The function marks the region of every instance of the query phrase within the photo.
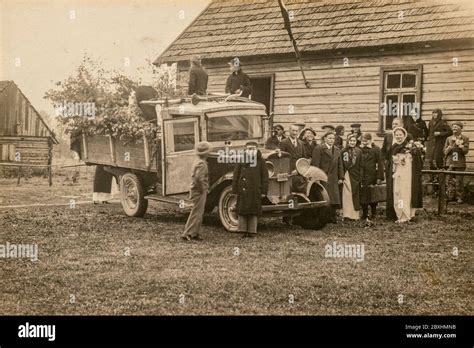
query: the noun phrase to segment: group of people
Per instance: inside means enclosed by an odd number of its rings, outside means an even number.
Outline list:
[[[462,133],[463,123],[454,121],[450,127],[444,119],[441,110],[437,109],[432,112],[432,119],[428,125],[415,113],[410,117],[392,119],[392,130],[386,133],[381,149],[374,143],[371,134],[362,132],[360,124],[352,124],[350,134],[344,138],[345,128],[341,126],[326,125],[321,128],[323,132],[320,142],[316,141],[316,130],[300,124],[291,124],[287,138],[283,125],[274,125],[274,134],[265,142],[268,149],[279,149],[291,155],[291,170],[295,169],[297,161],[301,158],[308,158],[312,165],[321,169],[329,176],[326,186],[331,202],[330,222],[336,222],[337,210],[342,209],[342,217],[349,219],[371,219],[376,217],[378,201],[386,201],[386,217],[400,223],[411,220],[415,215],[416,209],[423,207],[422,192],[422,170],[425,162],[430,169],[444,169],[462,171],[466,169],[466,156],[469,150],[469,139]],[[448,187],[452,187],[452,199],[462,204],[464,189],[462,175],[452,175],[448,180]],[[436,182],[436,176],[431,177]]]

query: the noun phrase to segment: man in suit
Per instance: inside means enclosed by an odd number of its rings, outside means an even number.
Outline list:
[[[296,169],[296,162],[297,160],[306,156],[303,142],[298,138],[299,132],[299,127],[294,124],[290,126],[290,136],[287,138],[281,141],[280,146],[281,151],[286,152],[290,154],[290,170],[292,171]]]
[[[273,133],[274,133],[271,137],[267,139],[265,146],[265,148],[270,149],[276,149],[280,148],[280,144],[282,140],[286,139],[285,135],[284,134],[284,129],[282,125],[278,124],[273,127]]]
[[[230,67],[231,73],[228,78],[226,82],[225,93],[232,94],[238,94],[244,98],[249,98],[252,90],[251,83],[249,76],[242,71],[241,67],[241,63],[239,57],[235,57],[228,63]]]

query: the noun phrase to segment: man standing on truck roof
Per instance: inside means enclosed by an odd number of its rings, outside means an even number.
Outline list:
[[[242,71],[240,59],[237,56],[228,63],[231,71],[231,75],[227,79],[225,90],[225,93],[236,94],[240,94],[240,96],[245,98],[249,98],[252,89],[251,86],[251,82],[249,76]]]
[[[180,237],[185,241],[198,240],[202,240],[201,233],[202,223],[209,186],[207,157],[211,150],[211,144],[207,142],[201,142],[197,144],[196,151],[198,158],[193,167],[192,172],[192,181],[190,191],[190,199],[193,204],[193,206],[187,221],[183,235]]]
[[[208,75],[206,71],[202,66],[201,61],[201,57],[198,55],[196,55],[191,58],[190,63],[191,66],[189,74],[188,91],[188,95],[194,95],[192,94],[202,95],[206,95],[207,91],[208,81]]]

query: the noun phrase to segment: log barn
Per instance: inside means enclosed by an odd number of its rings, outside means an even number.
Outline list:
[[[290,123],[305,123],[317,130],[320,137],[322,124],[344,125],[347,131],[351,123],[361,123],[363,131],[371,132],[379,145],[385,132],[390,128],[394,114],[388,114],[382,106],[398,105],[398,115],[407,116],[405,105],[416,105],[424,121],[430,121],[432,109],[441,108],[448,122],[463,121],[465,134],[473,141],[474,135],[474,8],[472,1],[442,0],[417,1],[413,0],[379,0],[375,1],[327,0],[284,0],[291,22],[292,30],[302,57],[302,66],[310,86],[306,88],[277,0],[247,0],[229,1],[213,0],[203,11],[155,61],[156,65],[177,63],[178,87],[186,88],[188,78],[189,60],[195,54],[201,55],[203,64],[209,74],[208,92],[224,92],[226,79],[230,72],[227,63],[233,57],[239,57],[244,71],[251,77],[253,87],[252,98],[265,104],[269,114],[274,114],[273,123],[282,123],[287,130]],[[474,168],[474,148],[470,153],[468,167]]]
[[[52,149],[53,145],[58,143],[53,133],[37,111],[31,104],[27,98],[13,81],[0,81],[0,163],[30,164],[39,165],[44,165],[51,164],[52,156]]]

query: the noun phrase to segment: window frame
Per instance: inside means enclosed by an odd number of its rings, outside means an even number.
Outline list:
[[[385,115],[381,114],[383,110],[382,106],[385,101],[385,96],[391,94],[398,95],[399,114],[401,114],[402,110],[400,106],[403,101],[403,94],[411,93],[415,93],[415,101],[419,106],[421,113],[422,97],[422,75],[423,67],[421,63],[416,65],[408,65],[382,66],[380,69],[379,98],[378,125],[378,135],[381,136],[385,135],[386,129]],[[386,85],[388,79],[385,79],[385,76],[391,73],[400,73],[400,88],[387,89]],[[414,88],[408,87],[402,88],[403,78],[402,74],[407,72],[412,73],[416,75],[416,82]]]

